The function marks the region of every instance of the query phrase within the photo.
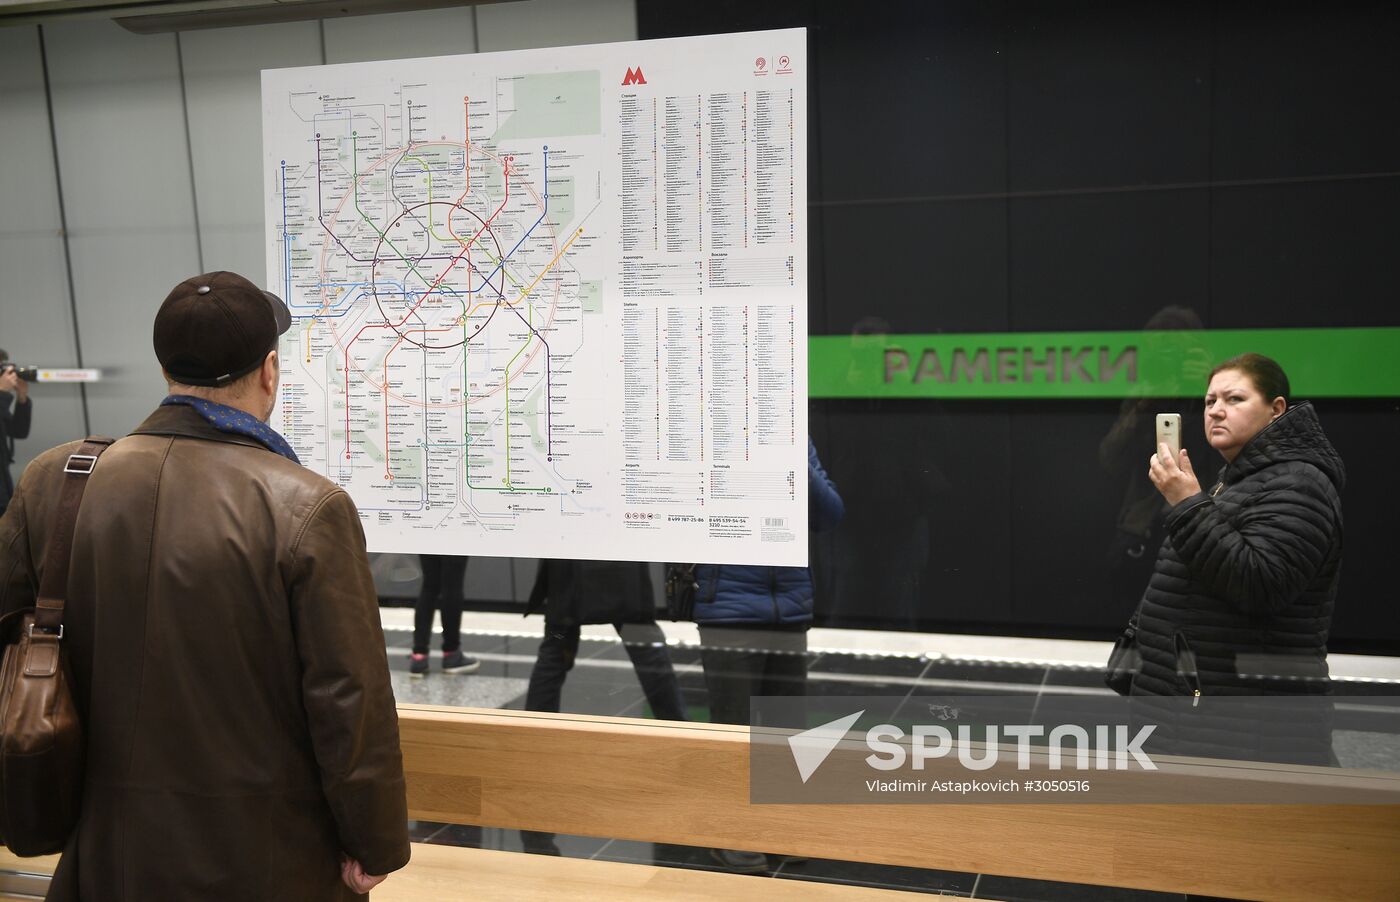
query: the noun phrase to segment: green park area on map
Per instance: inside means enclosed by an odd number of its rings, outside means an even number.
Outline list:
[[[601,130],[601,90],[599,73],[594,71],[523,75],[513,78],[515,109],[491,137],[497,142],[511,139],[556,137],[599,134]]]

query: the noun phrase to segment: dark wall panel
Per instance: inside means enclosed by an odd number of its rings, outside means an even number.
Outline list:
[[[1379,326],[1400,324],[1400,269],[1393,260],[1400,235],[1400,177],[1380,179],[1305,182],[1219,189],[1213,193],[1210,227],[1213,325],[1217,328],[1351,326]]]
[[[1209,23],[1205,8],[1187,3],[1155,6],[1130,3],[1048,3],[1026,0],[1011,4],[1008,46],[1008,147],[1011,189],[1016,192],[1203,182],[1209,172]]]
[[[1006,185],[1004,16],[998,4],[972,2],[936,3],[903,0],[866,8],[874,14],[857,15],[837,4],[823,3],[812,37],[817,63],[812,85],[821,115],[820,141],[825,153],[820,182],[813,184],[824,201],[998,193]]]
[[[1400,579],[1396,565],[1399,531],[1396,525],[1395,504],[1400,495],[1400,477],[1395,470],[1396,450],[1400,445],[1400,401],[1389,399],[1377,401],[1330,401],[1319,405],[1319,419],[1347,467],[1347,488],[1342,497],[1346,524],[1344,561],[1333,627],[1334,646],[1346,647],[1368,639],[1388,641],[1400,636]]]
[[[1159,310],[1170,305],[1185,306],[1205,318],[1209,306],[1208,243],[1200,225],[1208,219],[1209,197],[1205,189],[1148,192],[1085,193],[1016,199],[1011,203],[1009,252],[1011,329],[1017,331],[1141,329]]]
[[[1011,554],[1012,585],[1011,622],[1035,626],[1037,632],[1050,625],[1079,629],[1098,625],[1109,613],[1125,623],[1139,597],[1113,598],[1109,585],[1109,561],[1121,486],[1107,475],[1099,464],[1098,447],[1113,421],[1114,404],[1080,402],[1059,409],[1042,405],[1018,411],[1010,420],[1010,466],[1004,477],[1011,487]],[[1149,451],[1141,455],[1144,467]]]
[[[1215,14],[1215,93],[1212,120],[1214,176],[1222,180],[1254,180],[1400,171],[1400,118],[1393,114],[1400,100],[1396,58],[1397,12],[1393,3],[1219,4]]]
[[[962,405],[955,411],[930,401],[848,401],[825,405],[831,430],[822,458],[848,503],[846,520],[821,543],[826,567],[819,589],[822,612],[833,622],[872,628],[920,629],[930,621],[997,623],[1012,620],[1010,568],[1013,524],[1005,514],[1012,502],[1009,469],[1013,463],[1007,411],[996,405]]]
[[[638,0],[642,38],[807,26],[811,58],[811,327],[814,334],[1139,329],[1168,306],[1171,327],[1238,328],[1400,326],[1400,271],[1392,260],[1400,223],[1400,90],[1400,6],[1373,4],[1266,4],[1058,2],[722,2],[691,4]],[[1108,637],[1119,629],[1151,564],[1124,559],[1118,512],[1141,488],[1151,432],[1133,439],[1108,471],[1098,459],[1099,444],[1121,415],[1144,424],[1158,407],[1182,411],[1189,430],[1200,423],[1200,402],[1184,399],[1131,410],[1117,402],[814,402],[813,436],[848,505],[848,523],[813,542],[821,614],[828,622],[856,626]],[[1348,466],[1346,561],[1333,647],[1400,650],[1400,610],[1393,603],[1394,498],[1400,490],[1393,449],[1400,444],[1400,403],[1327,399],[1319,412]],[[1201,448],[1198,469],[1213,477],[1219,462]]]
[[[827,334],[849,333],[858,325],[863,332],[880,330],[901,333],[1005,330],[1007,324],[1005,248],[1006,238],[1006,204],[999,200],[952,203],[887,203],[822,206],[826,242],[810,265],[824,269],[829,312]]]

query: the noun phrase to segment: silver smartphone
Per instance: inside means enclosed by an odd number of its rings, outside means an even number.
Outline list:
[[[1156,434],[1157,450],[1161,444],[1167,444],[1174,460],[1179,460],[1181,448],[1181,417],[1179,413],[1163,413],[1156,415]]]

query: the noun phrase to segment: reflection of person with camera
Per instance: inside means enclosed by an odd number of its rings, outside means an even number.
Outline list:
[[[30,429],[32,406],[28,394],[28,383],[9,361],[9,354],[0,348],[0,514],[4,513],[12,496],[14,487],[9,467],[15,461],[14,440],[28,437]]]
[[[1174,397],[1185,422],[1201,416],[1198,387],[1207,382],[1211,366],[1209,354],[1201,344],[1199,334],[1204,329],[1201,318],[1192,308],[1170,305],[1156,312],[1145,324],[1145,349],[1150,355],[1174,365],[1164,367],[1164,381],[1154,386],[1150,395],[1124,398],[1117,419],[1100,443],[1098,454],[1100,464],[1109,478],[1104,484],[1121,497],[1113,536],[1108,545],[1107,561],[1110,605],[1137,604],[1149,580],[1165,533],[1165,520],[1170,509],[1141,466],[1141,448],[1152,446],[1155,433],[1155,412],[1162,408],[1162,398]],[[1189,429],[1181,438],[1193,459],[1205,460],[1210,449],[1203,434]]]

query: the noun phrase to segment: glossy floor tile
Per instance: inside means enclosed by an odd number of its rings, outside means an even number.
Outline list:
[[[773,875],[779,878],[855,884],[875,887],[946,894],[971,895],[976,882],[976,875],[947,871],[821,859],[790,859],[774,855],[779,864]]]
[[[1185,895],[1119,888],[983,875],[978,879],[974,897],[1012,902],[1183,902],[1187,899]]]

